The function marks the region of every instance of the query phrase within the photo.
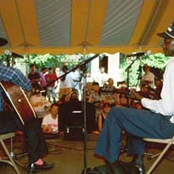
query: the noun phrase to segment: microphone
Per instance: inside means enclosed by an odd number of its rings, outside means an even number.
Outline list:
[[[10,56],[13,54],[8,50],[5,50],[5,55]]]
[[[141,52],[133,54],[129,54],[125,56],[128,57],[138,57],[142,56],[147,55],[147,56],[151,54],[151,51],[149,50],[146,52]]]

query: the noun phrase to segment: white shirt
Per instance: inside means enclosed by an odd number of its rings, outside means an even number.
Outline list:
[[[56,119],[52,118],[51,114],[50,114],[46,116],[45,116],[42,121],[42,125],[49,126],[51,127],[53,132],[57,132],[58,130],[58,117],[54,118]]]
[[[103,87],[103,85],[107,82],[108,78],[108,74],[104,72],[103,73],[99,72],[98,74],[97,72],[94,78],[94,81],[99,83],[99,86],[102,87]]]
[[[73,87],[73,83],[72,72],[71,72],[67,74],[64,81],[60,80],[59,83],[60,81],[60,88],[72,88]],[[64,73],[65,75],[65,73],[61,71],[60,74],[61,77]]]
[[[174,56],[173,58],[168,64],[165,70],[164,76],[163,79],[163,87],[161,93],[161,99],[159,100],[153,100],[145,98],[142,99],[141,102],[144,107],[147,108],[156,113],[159,113],[163,115],[170,116],[174,115]]]
[[[75,70],[75,71],[71,73],[73,81],[73,88],[77,89],[78,91],[80,88],[80,74],[78,70]]]

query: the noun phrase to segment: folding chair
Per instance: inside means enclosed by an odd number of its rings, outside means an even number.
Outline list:
[[[153,164],[148,170],[146,173],[147,174],[151,174],[152,172],[155,168],[159,162],[165,154],[172,144],[174,144],[174,136],[170,139],[160,139],[146,138],[143,139],[144,141],[158,143],[167,144],[160,154],[159,155],[158,157]]]
[[[3,148],[3,149],[5,152],[8,158],[9,159],[0,159],[0,162],[6,163],[12,166],[16,173],[19,174],[20,174],[20,173],[11,155],[7,147],[6,146],[5,142],[4,141],[4,140],[9,139],[11,139],[11,149],[12,147],[12,139],[15,135],[15,133],[8,133],[6,134],[0,134],[0,142]]]

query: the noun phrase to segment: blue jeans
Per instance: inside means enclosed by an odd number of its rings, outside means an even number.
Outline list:
[[[128,153],[134,155],[143,155],[145,146],[145,142],[141,139],[144,137],[149,138],[158,138],[163,139],[172,137],[174,133],[174,124],[170,122],[170,116],[166,116],[152,112],[147,110],[141,110],[129,108],[121,108],[113,107],[115,108],[111,108],[110,112],[109,112],[105,121],[104,124],[102,131],[99,137],[98,141],[94,150],[94,154],[101,156],[110,162],[113,162],[118,159],[121,146],[122,134],[122,130],[123,130],[129,135],[128,148]]]

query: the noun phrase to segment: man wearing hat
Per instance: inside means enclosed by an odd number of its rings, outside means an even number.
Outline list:
[[[133,157],[132,163],[139,168],[140,174],[144,174],[145,172],[143,161],[143,156],[145,147],[145,143],[142,138],[154,138],[161,139],[172,138],[174,131],[174,69],[174,22],[166,32],[156,34],[164,39],[163,50],[165,55],[173,57],[167,66],[164,75],[163,82],[164,82],[161,94],[161,100],[153,100],[145,98],[135,91],[132,91],[132,95],[137,99],[140,100],[143,107],[148,108],[145,110],[140,110],[129,108],[121,108],[113,107],[108,114],[98,141],[94,151],[95,156],[104,158],[107,162],[111,163],[118,160],[121,146],[121,141],[122,129],[126,132],[128,136],[128,154],[132,155]]]

